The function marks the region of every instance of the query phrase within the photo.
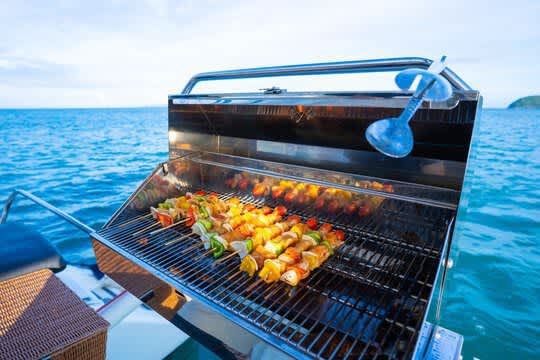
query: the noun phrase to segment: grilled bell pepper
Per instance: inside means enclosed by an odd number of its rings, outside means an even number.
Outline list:
[[[243,258],[241,263],[240,266],[240,270],[246,272],[250,277],[254,275],[258,270],[259,268],[256,260],[254,256],[250,255],[247,255],[247,256]]]
[[[158,208],[162,209],[166,209],[167,210],[171,208],[173,206],[169,203],[165,202],[158,204]]]
[[[262,280],[268,284],[279,280],[286,267],[286,264],[276,259],[266,259],[264,263],[263,269],[259,272],[259,276]]]
[[[200,202],[206,201],[206,198],[204,196],[198,195],[196,195],[192,197],[197,201]]]
[[[196,218],[194,212],[193,213],[193,208],[190,207],[187,212],[187,216],[186,216],[188,220],[186,221],[185,225],[189,227],[191,227],[196,222]]]
[[[225,248],[222,243],[217,240],[215,236],[214,236],[210,238],[210,243],[211,247],[213,250],[213,256],[214,258],[218,258],[224,254]]]
[[[158,211],[157,213],[157,217],[160,223],[165,227],[173,224],[173,218],[167,213],[162,212]]]

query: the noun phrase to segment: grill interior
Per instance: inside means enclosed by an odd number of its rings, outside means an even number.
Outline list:
[[[267,285],[238,271],[240,260],[236,255],[218,264],[210,255],[204,255],[205,251],[198,237],[192,236],[170,245],[164,243],[190,233],[190,229],[180,224],[154,235],[150,235],[155,221],[145,216],[148,211],[126,206],[99,234],[102,240],[141,262],[146,269],[159,275],[179,290],[213,307],[235,322],[257,334],[267,341],[297,357],[303,355],[332,359],[365,358],[402,358],[411,356],[430,300],[449,222],[455,212],[451,210],[391,199],[386,199],[376,211],[368,217],[360,218],[343,214],[334,216],[314,210],[313,206],[290,209],[290,213],[299,214],[303,219],[313,216],[346,232],[346,242],[327,262],[294,288],[280,282]],[[226,191],[207,185],[204,190],[217,190],[222,198],[239,197],[241,201],[259,206],[266,205],[275,206],[283,203],[267,198],[256,198],[245,192]],[[179,196],[188,190],[177,186],[175,195]]]

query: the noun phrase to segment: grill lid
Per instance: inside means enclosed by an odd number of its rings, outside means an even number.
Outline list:
[[[461,190],[474,122],[480,102],[479,92],[473,90],[448,68],[442,74],[454,87],[454,96],[445,102],[425,102],[411,122],[416,142],[411,156],[403,159],[391,159],[375,151],[364,138],[365,129],[376,120],[399,115],[412,93],[399,91],[377,92],[287,92],[277,88],[265,89],[260,93],[238,94],[190,94],[199,81],[302,75],[397,71],[412,67],[428,68],[432,61],[418,57],[374,60],[287,66],[206,73],[194,76],[179,95],[169,95],[169,122],[170,156],[177,157],[184,149],[209,151],[353,173],[363,175]]]

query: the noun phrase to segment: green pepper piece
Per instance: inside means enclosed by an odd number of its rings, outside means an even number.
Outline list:
[[[332,255],[334,254],[334,250],[330,243],[326,240],[325,240],[321,242],[321,245],[323,245],[327,247],[331,256]]]
[[[193,197],[195,198],[195,199],[200,202],[206,201],[205,197],[203,196],[197,195]]]
[[[253,243],[251,238],[245,240],[246,248],[248,253],[251,253],[253,249]]]
[[[306,235],[310,237],[316,241],[318,245],[321,241],[322,239],[320,234],[316,231],[311,231],[306,234]]]
[[[211,246],[213,250],[213,256],[214,258],[218,258],[223,255],[225,249],[222,243],[217,240],[213,237],[211,239]]]
[[[208,219],[209,215],[205,207],[204,206],[200,206],[199,208],[201,216]]]
[[[204,226],[207,231],[211,230],[213,226],[212,222],[206,219],[201,219],[197,221],[199,222]]]
[[[168,209],[166,207],[166,204],[164,203],[159,203],[158,206],[158,208],[164,209]]]

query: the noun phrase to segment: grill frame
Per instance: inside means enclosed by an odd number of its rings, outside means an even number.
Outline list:
[[[183,230],[179,233],[172,229],[163,231],[145,245],[137,245],[131,248],[124,247],[129,243],[137,241],[138,237],[130,235],[153,222],[146,218],[139,221],[129,223],[131,220],[118,216],[116,220],[100,231],[92,235],[92,237],[174,287],[179,291],[199,301],[225,316],[229,320],[255,334],[267,342],[283,350],[296,358],[309,356],[320,357],[322,352],[339,333],[337,329],[331,332],[331,338],[325,341],[322,349],[317,352],[309,352],[324,335],[326,331],[319,331],[315,340],[311,341],[304,349],[278,335],[250,322],[248,318],[264,304],[259,303],[257,309],[252,310],[244,316],[240,313],[248,307],[234,301],[243,296],[238,289],[253,285],[256,281],[243,274],[233,273],[233,282],[219,291],[212,287],[212,282],[199,289],[196,284],[204,282],[197,280],[190,283],[185,280],[195,279],[200,272],[205,272],[213,267],[211,257],[206,258],[204,263],[196,263],[200,255],[186,259],[181,258],[183,254],[177,250],[184,251],[200,241],[193,237],[186,246],[185,242],[175,244],[166,250],[162,250],[160,243],[189,232],[180,225],[178,226]],[[390,236],[386,236],[380,232],[378,227],[384,226],[385,221],[381,221],[381,216],[385,217],[396,216],[392,223],[410,220],[410,216],[404,217],[401,221],[397,215],[402,214],[405,207],[410,208],[416,205],[400,202],[394,202],[402,208],[397,208],[391,203],[384,208],[385,216],[379,213],[359,224],[357,220],[350,218],[350,222],[356,223],[356,231],[362,239],[362,244],[356,249],[366,249],[365,244],[382,247],[392,244],[396,246],[389,246],[377,258],[375,250],[370,256],[376,264],[364,264],[368,274],[362,278],[357,276],[357,280],[350,280],[350,285],[358,285],[349,287],[349,299],[356,299],[355,305],[345,303],[338,297],[331,295],[337,288],[329,292],[327,297],[338,303],[339,310],[335,310],[337,315],[346,309],[360,320],[364,318],[356,314],[358,310],[366,312],[368,305],[363,309],[355,308],[362,296],[353,296],[357,290],[360,281],[366,282],[361,287],[375,287],[377,292],[381,292],[382,296],[378,296],[378,308],[382,305],[390,291],[379,288],[390,281],[384,279],[392,278],[399,266],[399,261],[394,262],[387,271],[387,275],[382,275],[380,269],[386,267],[384,262],[391,263],[385,259],[391,258],[396,261],[395,253],[404,252],[420,254],[426,247],[426,242],[423,248],[410,244],[405,241],[397,241]],[[428,284],[421,281],[414,284],[423,288],[427,285],[430,289],[425,297],[416,296],[411,298],[415,303],[422,302],[424,311],[412,329],[408,326],[398,322],[397,317],[402,309],[401,307],[393,320],[385,316],[380,322],[387,322],[391,328],[401,328],[400,337],[407,331],[413,332],[406,351],[407,356],[413,355],[419,332],[425,320],[430,303],[433,288],[437,282],[438,270],[443,260],[448,241],[448,225],[453,222],[454,212],[446,209],[437,209],[436,211],[447,213],[448,223],[444,228],[440,228],[441,224],[435,224],[440,243],[437,249],[432,245],[428,253],[435,252],[432,258],[431,271],[422,271],[428,257],[423,258],[422,266],[416,269],[417,273],[427,276],[434,276]],[[314,282],[320,282],[324,279],[339,279],[343,277],[349,279],[351,275],[350,267],[348,274],[340,265],[343,261],[341,254],[346,251],[345,247],[342,252],[335,254],[319,273],[315,272],[308,278],[306,288]],[[279,295],[278,300],[285,296],[281,292],[285,285],[269,286],[259,283],[252,289],[266,289],[253,300],[266,297],[274,292]],[[174,276],[168,267],[175,262],[171,259],[157,268],[155,264],[161,262],[168,254],[178,261],[177,266],[188,270],[184,275],[184,281]],[[215,300],[228,291],[237,295],[225,304],[221,304]],[[346,230],[350,234],[352,228],[337,219],[323,218],[324,221],[329,220]],[[224,266],[230,267],[233,263],[237,267],[239,262],[235,256],[218,265],[219,269]],[[138,250],[143,250],[145,246],[150,246],[146,251],[157,250],[159,253],[143,256],[134,254]],[[264,200],[256,199],[249,195],[244,195],[242,200],[251,203],[261,205]],[[405,276],[397,277],[394,282],[398,288],[391,289],[394,293],[399,291],[399,286],[403,287]],[[316,214],[307,209],[292,211],[305,218]],[[118,242],[110,236],[118,230],[122,234],[127,235]],[[295,305],[300,303],[309,293],[307,289],[300,299],[293,300]],[[218,281],[228,277],[232,274],[229,272],[217,275]],[[306,303],[293,320],[309,314],[301,314],[305,311]],[[343,345],[345,338],[334,348],[335,352]],[[352,351],[360,341],[356,339],[349,351]],[[374,349],[368,343],[365,347],[363,352]],[[412,271],[414,262],[411,261],[406,272]],[[283,308],[285,304],[281,304],[275,309],[275,313]],[[269,316],[260,325],[271,323]],[[369,276],[374,271],[376,275],[374,281]],[[272,309],[276,304],[272,303],[266,307]],[[345,321],[346,316],[340,316],[340,322]],[[264,315],[257,313],[256,321]],[[367,319],[369,323],[374,319],[373,315]],[[302,323],[310,323],[307,316]],[[319,325],[315,323],[310,328],[314,329]],[[434,219],[433,214],[429,214],[428,219]],[[235,304],[233,308],[226,308],[231,304]],[[273,330],[279,323],[271,325]],[[286,328],[282,328],[280,335],[284,332]],[[394,352],[397,345],[397,340],[394,345]],[[294,310],[289,309],[285,315]],[[147,232],[156,229],[151,227]],[[235,194],[228,194],[229,198]],[[207,297],[201,293],[206,292]],[[125,227],[121,226],[127,223]]]
[[[439,316],[450,248],[457,211],[461,198],[465,173],[470,170],[467,166],[472,138],[482,106],[482,97],[448,68],[442,73],[452,84],[455,93],[447,102],[425,102],[415,115],[411,123],[417,141],[411,155],[403,159],[390,159],[375,152],[360,135],[372,121],[399,114],[411,93],[407,91],[309,92],[288,93],[206,94],[194,95],[190,92],[198,81],[281,76],[397,71],[412,67],[428,68],[432,60],[420,58],[396,58],[348,62],[300,65],[216,72],[196,75],[180,95],[169,95],[169,162],[160,164],[99,231],[91,235],[95,240],[126,260],[109,274],[114,279],[113,272],[128,263],[128,278],[138,282],[140,273],[144,273],[149,283],[137,288],[140,299],[151,297],[159,285],[171,286],[206,305],[215,312],[296,358],[322,355],[300,349],[297,342],[291,343],[260,328],[249,321],[221,307],[178,279],[167,268],[159,269],[111,240],[107,234],[120,224],[143,214],[130,208],[140,195],[143,188],[151,186],[154,175],[167,175],[169,163],[178,158],[186,158],[205,163],[204,155],[220,155],[219,161],[213,161],[211,156],[206,159],[206,167],[216,166],[265,176],[270,169],[270,176],[315,183],[323,177],[321,184],[363,194],[381,196],[407,206],[422,206],[451,213],[444,222],[444,232],[439,229],[438,236],[443,239],[424,281],[415,279],[415,286],[424,287],[430,278],[428,296],[417,296],[416,301],[422,300],[424,311],[414,327],[415,336],[424,329],[436,286],[440,286],[437,305],[437,321]],[[394,194],[356,188],[350,181],[363,178],[398,185]],[[363,264],[366,279],[390,258],[365,251],[362,255],[370,257],[374,264]],[[380,339],[381,344],[392,340],[400,311],[392,318],[384,317],[389,327]],[[381,234],[376,234],[368,243],[375,247],[390,243],[401,248],[402,242]],[[391,220],[372,223],[381,226],[405,223],[411,219],[398,211],[389,215]],[[416,357],[421,341],[409,341],[404,355]],[[194,189],[212,189],[205,181],[188,179],[187,184]],[[334,278],[351,273],[349,265],[345,271],[338,267],[327,270]],[[395,356],[399,339],[408,328],[403,323],[391,350]],[[368,345],[357,355],[382,355]],[[325,172],[347,176],[338,180],[320,174]],[[424,220],[430,221],[436,220],[436,213],[427,211]],[[421,251],[422,247],[409,244],[404,251]],[[403,287],[406,277],[397,275],[397,288]],[[290,172],[294,168],[311,170],[311,174]],[[383,265],[400,267],[398,258]],[[166,191],[159,195],[162,199],[178,194]],[[166,238],[173,230],[162,231],[157,239]],[[196,267],[187,273],[191,278],[199,272]],[[341,316],[338,325],[347,325],[346,316]],[[229,286],[235,291],[248,282]],[[375,299],[381,304],[389,292]],[[358,226],[368,226],[365,220],[356,221]],[[425,336],[430,344],[435,331]],[[155,205],[158,199],[154,197],[146,206]],[[416,267],[412,261],[404,274]],[[248,308],[252,314],[257,310],[242,305],[240,310]],[[314,273],[306,281],[312,281],[320,273]],[[344,339],[330,355],[335,356]],[[228,156],[234,158],[233,162],[221,160]],[[175,319],[163,315],[180,328]],[[362,286],[379,286],[381,281]],[[421,274],[425,260],[415,274]],[[174,314],[179,317],[186,305]],[[117,281],[130,290],[127,282]],[[355,306],[360,300],[357,295],[353,300]],[[279,312],[285,305],[279,305],[274,311]],[[240,162],[253,163],[244,168]],[[295,318],[305,316],[303,309]],[[231,338],[222,333],[217,338]],[[388,270],[390,278],[397,274]],[[269,316],[264,323],[273,321]],[[197,159],[193,154],[203,154]],[[329,338],[322,346],[330,344]],[[323,338],[323,330],[317,337]]]

